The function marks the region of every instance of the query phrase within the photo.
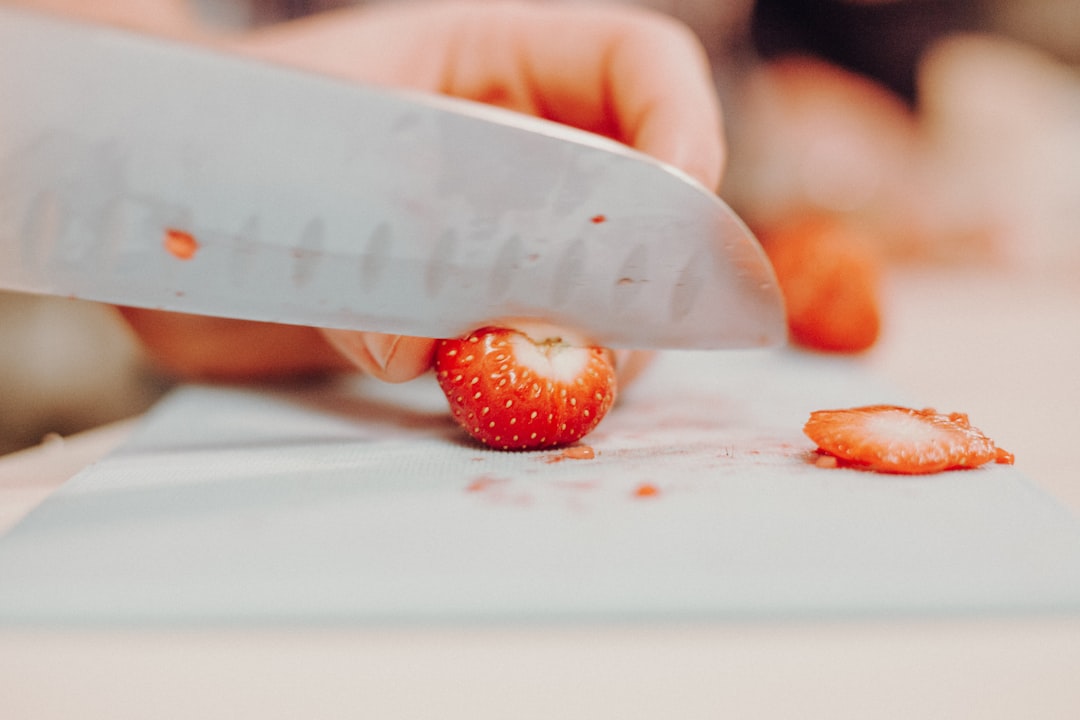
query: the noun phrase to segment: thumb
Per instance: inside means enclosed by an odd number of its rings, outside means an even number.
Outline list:
[[[400,335],[332,329],[325,329],[321,331],[330,344],[348,360],[366,373],[380,380],[393,383],[405,382],[420,376],[430,368],[435,346],[435,340]]]

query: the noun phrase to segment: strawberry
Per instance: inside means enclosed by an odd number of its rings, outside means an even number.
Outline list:
[[[871,249],[867,238],[839,220],[823,216],[808,215],[758,231],[764,248],[772,263],[787,306],[790,335],[795,343],[811,349],[835,352],[859,352],[869,348],[876,342],[880,328],[880,313],[878,305],[878,259]]]
[[[837,458],[842,465],[888,473],[909,474],[928,474],[952,469],[971,468],[993,461],[1012,465],[1013,455],[997,447],[991,439],[970,424],[964,413],[941,414],[932,409],[917,410],[891,405],[875,405],[848,409],[814,411],[804,427],[805,434],[819,446],[819,451]]]
[[[454,419],[474,438],[492,447],[507,450],[529,450],[567,445],[583,437],[594,429],[613,404],[616,396],[616,381],[610,352],[602,348],[588,346],[580,339],[550,325],[520,324],[514,327],[483,327],[460,339],[441,340],[437,345],[434,364],[437,379],[449,402]]]

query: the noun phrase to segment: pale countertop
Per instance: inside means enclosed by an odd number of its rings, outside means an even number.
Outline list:
[[[0,704],[16,718],[367,717],[678,717],[981,718],[1074,718],[1080,716],[1080,616],[919,620],[545,628],[292,630],[288,629],[0,629]],[[886,334],[864,361],[925,405],[963,413],[1017,457],[1017,466],[1048,493],[1080,515],[1080,479],[1070,463],[1075,430],[1080,426],[1080,380],[1075,369],[1080,350],[1080,288],[1062,273],[919,268],[893,271],[886,282]],[[0,459],[0,534],[67,477],[124,440],[132,423],[117,424]]]

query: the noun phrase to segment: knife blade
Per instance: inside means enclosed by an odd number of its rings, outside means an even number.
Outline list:
[[[783,304],[770,264],[747,227],[716,195],[682,173],[613,141],[558,124],[462,100],[360,85],[165,40],[18,10],[0,11],[0,288],[134,306],[271,322],[439,337],[456,337],[484,323],[531,316],[575,328],[601,345],[639,348],[740,348],[780,344],[787,338]]]

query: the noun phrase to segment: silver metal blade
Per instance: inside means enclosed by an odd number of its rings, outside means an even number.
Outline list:
[[[511,317],[538,317],[576,328],[607,347],[738,348],[782,343],[787,336],[781,297],[766,256],[742,223],[719,199],[683,174],[609,140],[547,122],[452,99],[361,86],[118,31],[0,8],[0,287],[174,311],[315,326],[361,329],[434,337],[458,336],[480,324]]]

